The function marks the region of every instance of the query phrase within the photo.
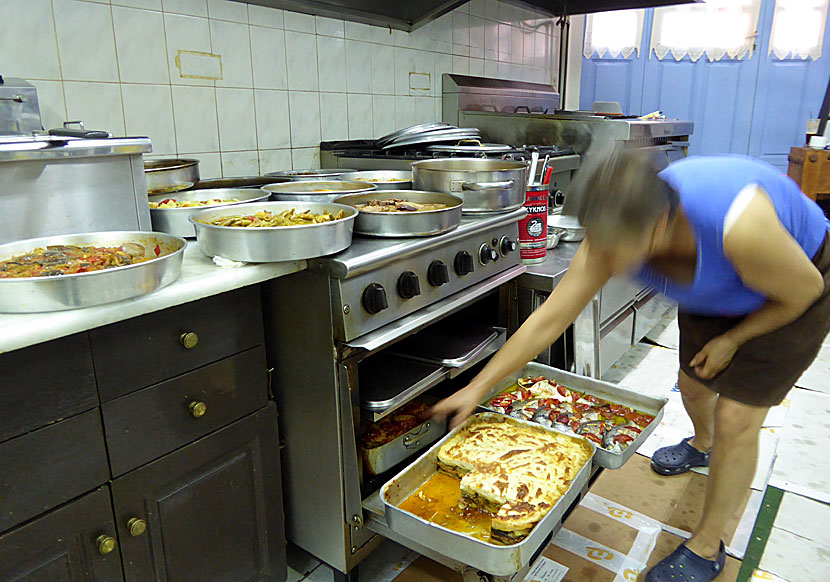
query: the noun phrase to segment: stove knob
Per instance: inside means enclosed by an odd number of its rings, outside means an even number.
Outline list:
[[[501,238],[500,245],[501,255],[505,256],[517,249],[517,242],[505,236]]]
[[[552,205],[554,207],[560,207],[564,206],[565,200],[565,195],[563,191],[557,188],[551,195]]]
[[[482,244],[479,251],[479,260],[482,265],[485,265],[490,262],[497,260],[499,256],[497,251],[492,248],[487,244]]]
[[[431,263],[428,269],[428,280],[431,285],[435,287],[438,287],[449,282],[449,277],[447,265],[441,261],[436,260]]]
[[[418,275],[411,271],[406,271],[399,276],[397,283],[397,290],[400,297],[404,299],[410,299],[421,294]]]
[[[375,314],[387,308],[388,306],[386,292],[382,285],[376,283],[372,283],[365,288],[362,297],[362,304],[365,310],[371,314]]]
[[[458,276],[463,276],[474,272],[474,263],[472,255],[465,251],[461,251],[455,256],[454,263],[454,269]]]

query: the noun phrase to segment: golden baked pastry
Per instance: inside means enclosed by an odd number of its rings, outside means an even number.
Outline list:
[[[436,461],[440,471],[459,477],[461,481],[461,492],[467,502],[492,514],[492,536],[498,539],[515,542],[528,534],[566,491],[579,471],[591,456],[590,446],[585,441],[536,427],[523,424],[506,417],[496,419],[476,418],[439,448]]]

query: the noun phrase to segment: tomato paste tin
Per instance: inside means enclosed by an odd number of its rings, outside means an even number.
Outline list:
[[[546,256],[547,238],[548,184],[536,184],[527,187],[526,200],[524,204],[527,214],[519,223],[519,238],[520,256],[524,264],[536,264],[544,261]]]

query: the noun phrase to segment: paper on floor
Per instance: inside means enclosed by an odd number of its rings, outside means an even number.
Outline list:
[[[526,582],[560,582],[568,572],[568,568],[546,557],[542,556],[530,570],[524,580]]]
[[[618,384],[640,393],[660,397],[667,396],[677,384],[679,366],[677,351],[660,347],[643,344],[634,346],[610,369],[601,377],[605,381]]]
[[[823,546],[830,547],[830,505],[791,493],[785,491],[773,526],[811,540]]]
[[[759,564],[759,568],[776,575],[795,582],[826,580],[830,571],[830,548],[823,546],[805,538],[773,526],[764,553]]]
[[[672,349],[679,349],[679,328],[677,322],[677,309],[675,308],[668,311],[663,317],[660,323],[647,334],[646,338],[661,346]]]
[[[742,517],[726,549],[728,554],[740,560],[744,558],[758,514],[764,498],[764,491],[753,490]]]
[[[788,581],[780,577],[760,569],[755,569],[752,575],[749,580],[749,582],[788,582]]]
[[[826,503],[830,502],[830,448],[827,444],[830,433],[830,395],[801,389],[793,389],[788,396],[790,404],[786,425],[778,430],[779,440],[776,458],[769,484],[791,492],[806,496]]]

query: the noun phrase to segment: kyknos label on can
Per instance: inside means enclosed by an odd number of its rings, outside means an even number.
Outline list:
[[[527,259],[539,262],[543,261],[546,255],[547,237],[548,189],[549,185],[535,184],[528,187],[526,194],[526,200],[524,204],[527,214],[519,223],[519,237],[520,255],[523,260]]]

